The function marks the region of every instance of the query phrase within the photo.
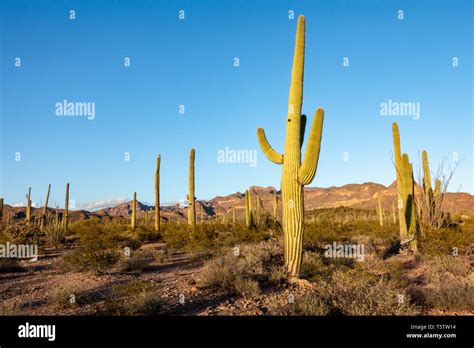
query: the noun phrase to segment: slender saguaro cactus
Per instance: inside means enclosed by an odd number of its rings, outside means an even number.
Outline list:
[[[417,251],[417,228],[416,215],[414,195],[414,190],[413,169],[412,165],[409,161],[408,155],[405,152],[402,156],[402,168],[403,200],[403,207],[405,208],[404,212],[407,229],[407,235],[411,239],[410,243],[410,247],[412,251]]]
[[[408,234],[405,216],[405,210],[403,198],[402,170],[402,158],[400,144],[400,136],[398,126],[395,122],[392,125],[392,129],[394,148],[394,157],[396,173],[397,189],[397,193],[398,201],[397,203],[399,215],[399,221],[400,237],[402,240],[406,238]]]
[[[380,192],[377,192],[377,212],[379,219],[379,223],[382,228],[384,223],[383,219],[384,217],[384,213],[381,202]]]
[[[256,199],[256,220],[258,225],[260,225],[261,221],[261,201],[259,196],[257,194]]]
[[[63,222],[64,228],[65,229],[67,230],[68,226],[68,222],[69,204],[69,183],[66,184],[65,202],[65,206]]]
[[[31,218],[31,187],[30,187],[28,192],[27,199],[26,217],[26,221],[29,225]]]
[[[195,158],[195,150],[193,147],[190,151],[189,174],[189,183],[188,204],[188,224],[192,225],[194,232],[195,230],[196,221],[195,202],[195,174],[194,170]]]
[[[428,159],[428,155],[425,149],[422,153],[423,177],[423,189],[425,197],[426,206],[428,211],[425,213],[427,214],[426,218],[427,218],[429,222],[434,215],[436,210],[435,193],[433,190],[431,182],[431,177]],[[435,182],[435,192],[436,190],[436,186],[439,183]]]
[[[161,155],[158,155],[156,161],[155,182],[155,209],[154,213],[155,221],[155,231],[160,231],[160,197],[159,193],[160,183],[160,169]]]
[[[132,203],[132,211],[131,224],[131,228],[134,229],[136,228],[136,192],[134,192]]]
[[[392,214],[393,224],[396,224],[397,220],[396,216],[395,207],[394,203],[392,201]]]
[[[236,221],[236,216],[235,212],[236,208],[235,210],[235,204],[233,207],[232,223],[234,226]]]
[[[245,193],[245,223],[248,228],[252,227],[251,226],[251,218],[249,200],[249,190],[246,190]]]
[[[0,224],[2,223],[3,219],[3,207],[4,199],[2,198],[0,198]]]
[[[274,190],[273,195],[273,219],[275,223],[277,220],[277,209],[278,201],[277,194],[276,190]]]
[[[260,145],[267,158],[277,164],[283,164],[281,185],[282,203],[282,222],[285,245],[285,265],[289,273],[293,276],[299,276],[302,260],[302,252],[304,228],[304,202],[303,187],[311,183],[316,173],[319,156],[324,114],[323,109],[317,109],[311,128],[304,158],[301,164],[301,147],[303,142],[306,123],[306,116],[301,114],[303,91],[303,82],[305,39],[305,16],[299,16],[298,21],[289,96],[288,114],[286,118],[286,136],[284,154],[280,154],[271,147],[262,128],[257,129],[257,134]]]
[[[40,225],[40,229],[42,229],[44,224],[46,223],[46,215],[49,199],[51,187],[51,184],[49,184],[44,207],[43,208]]]
[[[441,192],[441,182],[438,178],[435,183],[435,187],[434,194],[435,197],[438,197]]]

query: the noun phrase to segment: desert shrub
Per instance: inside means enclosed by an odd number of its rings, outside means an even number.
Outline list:
[[[19,259],[13,258],[0,257],[0,273],[20,272],[24,270],[20,265]],[[9,237],[5,234],[4,235],[3,230],[0,234],[0,244],[5,246],[7,242],[12,242]]]
[[[46,243],[57,248],[65,241],[66,230],[62,228],[56,228],[52,226],[47,226],[47,227],[43,229],[44,233],[44,237],[46,241]]]
[[[317,276],[327,273],[325,271],[326,267],[323,262],[321,255],[319,253],[307,251],[303,255],[303,260],[302,264],[300,277],[304,279],[313,279]]]
[[[308,315],[347,315],[351,316],[364,315],[415,315],[420,311],[411,302],[409,295],[395,284],[382,278],[371,275],[353,271],[343,272],[339,271],[335,271],[329,279],[325,279],[315,284],[309,293],[296,298],[292,301],[282,301],[277,305],[270,307],[270,314],[283,315],[289,314]]]
[[[21,304],[17,301],[10,299],[6,300],[2,300],[0,303],[0,316],[14,316],[25,315],[24,311],[21,307]]]
[[[113,286],[111,292],[99,313],[105,315],[153,315],[160,314],[163,310],[163,302],[160,290],[153,284],[140,281],[133,281],[128,283]]]
[[[329,315],[330,308],[324,301],[322,298],[314,294],[307,294],[299,297],[289,296],[281,298],[282,297],[275,297],[271,299],[268,309],[268,314],[279,316],[322,316]]]
[[[42,245],[44,234],[44,232],[40,231],[38,227],[33,226],[32,224],[28,224],[24,221],[20,221],[10,225],[6,226],[3,232],[4,235],[10,242],[18,244],[33,244]]]
[[[437,255],[450,254],[453,252],[453,248],[457,248],[460,255],[464,254],[472,244],[474,246],[474,235],[472,231],[459,226],[453,226],[451,227],[436,229],[430,229],[425,231],[425,236],[422,241],[421,246],[422,253],[426,255]]]
[[[236,248],[228,251],[206,262],[199,276],[198,286],[202,288],[216,288],[231,294],[246,297],[255,296],[259,294],[262,287],[271,283],[279,283],[283,280],[278,277],[275,271],[274,265],[271,265],[273,256],[271,251],[260,244],[255,245],[245,245],[241,248]]]
[[[130,248],[132,251],[140,245],[132,237],[133,232],[126,230],[115,230],[109,226],[102,225],[99,221],[89,220],[82,224],[78,225],[70,229],[79,235],[78,244],[73,251],[67,254],[63,258],[63,266],[64,270],[83,271],[91,270],[102,274],[116,264],[124,252],[124,248]]]
[[[429,308],[433,308],[446,310],[455,309],[470,309],[474,308],[474,288],[472,268],[468,258],[449,256],[438,256],[434,257],[424,256],[423,263],[426,267],[425,277],[427,283],[423,286],[412,288],[413,297],[421,304]]]
[[[88,303],[90,299],[90,295],[85,287],[80,283],[75,283],[73,284],[67,284],[61,285],[53,290],[50,296],[51,302],[55,305],[60,308],[64,308],[73,306],[78,305],[82,305]]]
[[[155,260],[155,254],[157,253],[152,250],[138,250],[134,252],[129,256],[122,255],[118,263],[117,267],[120,271],[124,272],[135,271],[141,271],[145,269],[149,264]]]

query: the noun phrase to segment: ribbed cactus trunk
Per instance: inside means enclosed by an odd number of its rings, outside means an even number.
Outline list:
[[[192,226],[193,231],[195,231],[196,220],[195,203],[195,150],[191,149],[190,153],[189,170],[189,183],[188,204],[188,224]]]
[[[399,221],[400,237],[402,240],[406,238],[408,234],[404,210],[403,190],[402,175],[402,159],[400,143],[400,138],[399,131],[397,123],[394,122],[392,125],[392,129],[394,148],[394,157],[396,173],[397,189],[397,196],[398,200],[397,203],[399,215]]]
[[[395,206],[393,202],[392,203],[392,214],[393,224],[396,224],[397,220]]]
[[[26,217],[26,223],[28,223],[29,225],[31,218],[31,187],[30,187],[28,192],[27,199]]]
[[[136,192],[134,192],[132,203],[132,211],[131,224],[131,228],[134,229],[136,228]]]
[[[383,227],[384,221],[384,212],[382,206],[380,194],[381,193],[377,192],[377,212],[379,220],[379,223],[381,227]]]
[[[49,184],[48,187],[47,196],[46,194],[45,204],[43,208],[40,225],[40,229],[42,229],[44,225],[45,223],[46,225],[46,215],[49,199],[51,187],[51,184]]]
[[[257,194],[256,199],[256,219],[257,225],[260,225],[261,223],[261,201],[259,196]]]
[[[235,225],[236,219],[235,204],[233,207],[232,223],[234,225]]]
[[[249,196],[249,192],[247,189],[245,192],[245,223],[248,228],[252,227],[251,226],[251,216],[250,211]]]
[[[159,193],[160,185],[160,169],[161,155],[158,155],[156,161],[155,182],[155,209],[154,213],[155,221],[155,231],[160,231],[160,197]]]
[[[286,118],[286,137],[284,151],[284,155],[277,152],[270,146],[262,128],[257,129],[257,134],[261,148],[269,160],[277,164],[283,164],[281,188],[282,202],[282,224],[284,233],[285,251],[285,265],[291,276],[299,276],[302,260],[304,224],[304,207],[303,186],[312,182],[316,172],[319,154],[324,111],[320,108],[316,112],[311,129],[304,159],[301,164],[301,148],[304,136],[304,129],[306,125],[306,117],[301,115],[303,90],[304,53],[305,47],[305,16],[299,16],[298,21],[291,79],[289,98],[288,114]]]
[[[273,195],[273,218],[274,222],[277,222],[277,209],[278,201],[277,194],[276,190],[274,190]]]
[[[417,228],[416,215],[414,195],[414,190],[413,169],[412,165],[409,161],[408,155],[405,152],[402,156],[402,172],[403,194],[403,205],[405,209],[404,212],[407,229],[407,234],[411,240],[410,244],[410,248],[413,252],[417,250]]]
[[[68,227],[68,223],[69,205],[69,183],[66,184],[65,202],[65,206],[63,222],[64,229],[66,229],[66,231]]]

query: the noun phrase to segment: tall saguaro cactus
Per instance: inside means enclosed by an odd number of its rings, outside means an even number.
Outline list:
[[[26,217],[26,221],[29,225],[31,218],[31,187],[30,187],[28,192],[27,199]]]
[[[40,225],[40,228],[41,230],[46,222],[46,215],[49,199],[51,187],[51,184],[49,184],[44,207],[43,208]]]
[[[262,128],[257,129],[257,134],[260,145],[267,158],[274,163],[283,165],[281,186],[282,204],[282,222],[285,245],[285,265],[289,273],[293,276],[299,276],[302,261],[304,225],[304,202],[303,187],[311,183],[316,173],[319,156],[322,133],[324,113],[322,109],[317,108],[311,128],[304,158],[301,163],[301,147],[303,142],[307,116],[301,115],[303,91],[304,56],[305,46],[305,16],[299,16],[298,20],[290,86],[288,112],[286,119],[286,137],[284,149],[284,153],[280,154],[271,147]]]
[[[155,219],[155,231],[160,231],[160,198],[159,194],[160,184],[160,169],[161,155],[158,155],[156,161],[155,182],[155,209],[154,213]]]
[[[131,228],[134,229],[136,228],[136,201],[137,203],[136,196],[136,192],[134,192],[132,203],[132,211],[131,224]]]
[[[407,229],[404,211],[403,191],[402,176],[402,159],[400,143],[400,136],[398,126],[395,122],[392,125],[392,131],[394,147],[394,157],[396,173],[398,205],[399,221],[400,237],[402,240],[406,238],[408,234]]]
[[[403,195],[403,199],[404,215],[406,223],[408,237],[410,237],[410,247],[412,251],[417,251],[417,223],[416,218],[415,199],[414,190],[413,169],[412,165],[409,161],[408,155],[405,152],[402,156],[402,173]]]
[[[196,223],[195,200],[195,166],[194,168],[195,162],[195,151],[193,147],[190,151],[189,174],[189,183],[188,204],[188,224],[192,225],[194,232]]]
[[[377,192],[377,212],[379,220],[379,223],[382,228],[384,224],[384,212],[382,207],[381,198],[380,192]]]
[[[246,190],[245,193],[245,223],[248,228],[252,227],[251,226],[251,218],[250,207],[249,200],[250,202],[249,190]]]
[[[67,231],[68,226],[68,222],[69,204],[69,183],[66,184],[65,202],[65,206],[63,222],[64,229],[66,229]]]
[[[273,192],[273,219],[275,223],[277,220],[277,208],[278,202],[277,193],[275,189]]]

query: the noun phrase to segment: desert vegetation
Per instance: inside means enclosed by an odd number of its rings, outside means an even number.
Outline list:
[[[317,169],[322,137],[324,110],[316,110],[303,160],[300,155],[307,118],[301,114],[305,40],[305,19],[302,15],[298,20],[289,98],[284,152],[280,154],[271,147],[262,128],[256,131],[263,152],[271,162],[282,165],[281,189],[249,187],[245,191],[211,202],[198,199],[195,176],[196,150],[190,149],[187,206],[160,207],[160,179],[161,155],[157,156],[154,177],[154,207],[149,207],[137,201],[137,192],[133,192],[133,199],[120,209],[97,212],[77,212],[69,210],[69,183],[66,184],[64,209],[47,207],[52,187],[48,186],[44,207],[36,209],[32,206],[30,186],[25,208],[13,208],[0,199],[0,299],[0,315],[37,314],[94,315],[403,315],[474,314],[474,280],[472,271],[474,242],[474,218],[472,212],[451,214],[445,206],[449,181],[438,173],[433,181],[426,151],[422,152],[422,177],[416,182],[408,153],[401,153],[400,132],[396,122],[392,126],[395,182],[390,188],[365,186],[365,199],[358,191],[355,199],[361,206],[336,205],[309,208],[311,191],[304,188],[313,181]],[[35,246],[34,255],[18,253],[17,246]],[[15,246],[15,255],[5,255],[12,250],[9,246]]]

